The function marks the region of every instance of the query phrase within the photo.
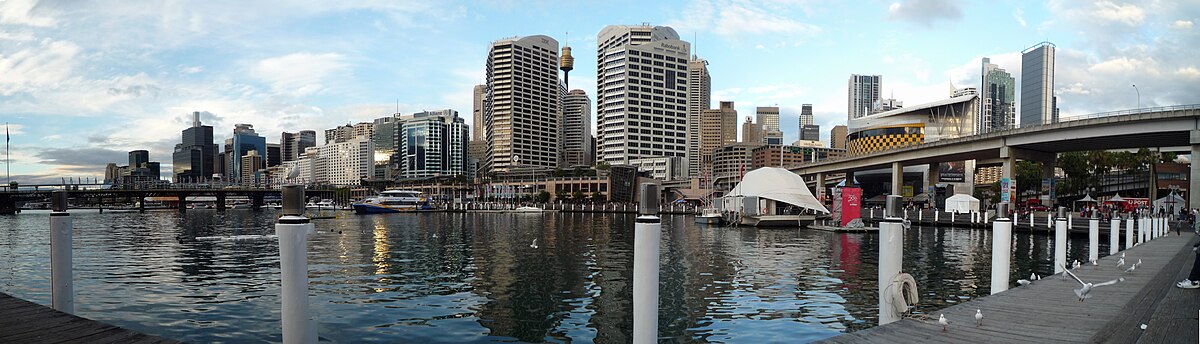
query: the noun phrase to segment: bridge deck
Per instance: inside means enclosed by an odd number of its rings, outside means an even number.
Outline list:
[[[48,307],[0,293],[0,343],[179,343],[172,340],[148,335],[100,322],[57,311]]]
[[[932,313],[928,319],[909,318],[890,324],[829,338],[827,343],[925,343],[936,342],[959,343],[1004,342],[1038,343],[1065,342],[1164,343],[1197,343],[1200,339],[1197,330],[1200,305],[1200,290],[1186,290],[1173,287],[1175,282],[1185,278],[1195,259],[1190,247],[1196,236],[1190,232],[1180,236],[1168,235],[1127,250],[1126,262],[1132,263],[1141,258],[1143,264],[1133,274],[1114,267],[1119,255],[1102,258],[1097,266],[1086,265],[1073,271],[1083,280],[1095,283],[1123,277],[1125,281],[1114,285],[1097,288],[1086,302],[1079,302],[1072,291],[1080,285],[1070,278],[1046,277],[1028,286],[1016,287],[1005,292],[977,299]],[[947,333],[937,323],[937,314],[944,314],[950,323]],[[974,316],[977,309],[981,309],[984,316],[982,327],[976,327]],[[1148,328],[1142,331],[1139,324],[1147,324]]]

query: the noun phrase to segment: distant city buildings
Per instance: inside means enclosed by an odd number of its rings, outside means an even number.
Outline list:
[[[240,182],[245,178],[252,177],[241,174],[244,170],[242,167],[242,157],[254,151],[261,155],[267,151],[265,138],[258,135],[250,124],[236,124],[232,137],[226,140],[225,150],[224,154],[226,163],[225,168],[225,180],[236,182]]]
[[[688,177],[696,177],[701,171],[701,162],[707,153],[701,152],[701,136],[700,115],[701,111],[709,109],[711,105],[711,77],[707,68],[708,62],[693,54],[688,64],[687,123],[687,141]],[[736,117],[733,121],[736,127]]]
[[[589,168],[594,162],[594,149],[591,131],[591,102],[588,96],[583,90],[576,89],[569,92],[563,101],[563,137],[562,141],[564,167],[584,166]]]
[[[1056,107],[1057,106],[1053,91],[1054,85],[1055,45],[1048,42],[1042,42],[1023,51],[1022,58],[1020,116],[1020,126],[1025,127],[1058,122]]]
[[[363,180],[371,178],[374,173],[374,142],[365,136],[360,136],[345,141],[332,143],[317,147],[317,154],[314,158],[320,160],[314,161],[315,171],[315,182],[340,186],[361,185]]]
[[[456,176],[470,173],[467,152],[470,130],[464,119],[458,116],[457,111],[447,109],[438,111],[426,111],[398,118],[396,126],[398,174],[398,178],[418,178],[438,176]]]
[[[740,142],[750,144],[760,144],[764,141],[763,134],[764,132],[762,124],[754,123],[752,116],[746,116],[741,129],[741,133],[742,137]]]
[[[660,157],[687,157],[688,81],[690,44],[681,40],[675,30],[669,27],[641,25],[637,26],[607,26],[599,32],[597,42],[597,128],[597,160],[613,165],[629,163],[633,160]]]
[[[214,173],[218,173],[214,166],[216,162],[218,146],[214,143],[212,126],[202,125],[199,112],[193,112],[192,126],[182,131],[181,143],[175,145],[172,157],[172,173],[175,181],[198,180],[206,180],[212,178]]]
[[[372,125],[373,129],[370,138],[374,145],[374,155],[373,159],[374,165],[373,180],[389,180],[394,178],[394,172],[397,168],[392,158],[397,154],[397,146],[398,138],[396,137],[399,114],[393,114],[392,116],[382,117],[373,120]]]
[[[839,149],[843,150],[847,149],[847,143],[848,127],[845,125],[836,125],[831,129],[830,134],[830,148]]]
[[[756,107],[756,114],[757,122],[763,127],[763,139],[765,144],[772,145],[781,145],[783,140],[783,134],[780,128],[780,114],[779,107]]]
[[[737,112],[734,106],[734,102],[728,101],[721,101],[718,109],[709,109],[701,111],[700,118],[700,145],[697,150],[700,155],[700,173],[706,174],[711,172],[712,151],[726,145],[737,142]]]
[[[990,63],[990,58],[984,57],[982,61],[980,90],[982,90],[977,130],[980,134],[1014,128],[1016,111],[1015,88],[1015,80],[1008,72],[997,65]]]
[[[848,119],[854,119],[863,117],[870,114],[876,102],[881,99],[881,75],[867,75],[851,74],[848,83],[848,105],[847,109]]]
[[[550,37],[541,35],[503,39],[492,43],[489,49],[487,60],[485,105],[483,115],[487,145],[486,169],[491,172],[505,172],[518,168],[532,168],[553,169],[559,165],[562,87],[558,78],[558,42]]]
[[[307,148],[316,146],[316,132],[312,130],[302,130],[296,133],[284,132],[281,135],[280,145],[281,147],[281,162],[292,161],[298,159],[304,153]]]
[[[374,131],[374,124],[370,122],[361,122],[353,125],[349,124],[331,129],[326,129],[324,133],[325,137],[325,143],[336,143],[345,142],[352,139],[361,137],[370,139]]]
[[[820,141],[820,126],[815,123],[815,117],[814,119],[812,104],[802,104],[801,109],[801,113],[799,117],[799,139],[802,141]]]
[[[103,183],[113,185],[129,185],[141,182],[146,182],[159,181],[161,174],[159,162],[149,161],[149,152],[145,150],[135,150],[128,152],[128,164],[123,166],[119,166],[114,163],[107,164],[105,171],[105,179]]]

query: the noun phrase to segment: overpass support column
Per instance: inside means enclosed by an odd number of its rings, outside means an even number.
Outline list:
[[[899,162],[893,162],[892,165],[891,191],[891,195],[901,195],[901,191],[903,180],[903,165]]]
[[[179,211],[186,211],[186,201],[187,195],[183,193],[181,193],[177,196],[178,198],[178,207]]]
[[[216,209],[219,210],[225,210],[226,208],[226,199],[225,194],[221,193],[216,196]]]
[[[255,194],[251,196],[251,205],[252,209],[256,210],[261,209],[261,208],[264,204],[264,196],[261,194]]]
[[[928,163],[928,168],[926,176],[925,191],[929,191],[929,188],[935,186],[939,181],[939,174],[940,172],[938,163]],[[930,194],[931,198],[934,195]]]
[[[825,198],[825,173],[816,173],[815,177],[816,183],[815,193],[817,198],[824,204]]]
[[[1189,173],[1188,198],[1188,208],[1200,208],[1200,130],[1194,130],[1190,132],[1191,165]],[[1200,221],[1195,222],[1200,223]]]

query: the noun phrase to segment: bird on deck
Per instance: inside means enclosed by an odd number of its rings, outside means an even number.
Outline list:
[[[944,316],[944,314],[939,314],[939,316],[938,323],[942,325],[943,327],[943,331],[941,332],[946,332],[947,330],[948,322]]]
[[[1125,265],[1125,261],[1124,257],[1121,257],[1117,262],[1116,267],[1120,268],[1121,267]]]
[[[982,316],[981,310],[977,309],[977,313],[974,316],[977,322],[977,327],[980,327],[982,324],[983,314]]]
[[[1020,279],[1016,281],[1020,286],[1026,286],[1032,283],[1032,281],[1024,279]]]
[[[1142,262],[1140,258],[1137,262],[1129,266],[1130,267],[1126,269],[1125,272],[1129,273],[1134,272],[1137,267],[1142,264]]]
[[[1097,287],[1111,285],[1120,282],[1124,281],[1124,278],[1120,278],[1096,284],[1084,282],[1078,277],[1071,272],[1067,271],[1068,274],[1079,283],[1083,286],[1079,289],[1075,289],[1075,294],[1079,297],[1079,301],[1082,302],[1086,299],[1091,297],[1090,293],[1093,289]]]
[[[537,243],[537,239],[535,238],[530,246],[532,248],[537,249],[538,247]]]

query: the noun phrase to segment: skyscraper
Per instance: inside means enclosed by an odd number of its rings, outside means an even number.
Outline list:
[[[756,113],[757,121],[763,128],[763,132],[764,143],[768,144],[777,145],[782,144],[783,138],[783,134],[780,128],[780,117],[779,107],[756,107]]]
[[[214,166],[218,149],[213,140],[213,127],[202,125],[199,112],[194,112],[192,126],[182,131],[182,139],[180,144],[175,145],[172,157],[173,173],[176,181],[195,180],[204,180],[210,178],[215,173]]]
[[[149,162],[149,152],[146,150],[135,150],[128,152],[128,164],[129,168],[134,169],[144,167],[144,164]]]
[[[392,158],[397,151],[398,139],[396,135],[397,118],[399,114],[393,114],[392,116],[382,117],[374,119],[372,123],[373,130],[370,137],[371,140],[374,144],[374,152],[373,161],[374,165],[373,178],[379,180],[392,179],[394,171]]]
[[[316,147],[316,133],[312,130],[302,130],[297,133],[283,132],[280,139],[281,152],[280,156],[282,162],[292,161],[297,159],[304,153],[306,148],[312,147]]]
[[[541,35],[503,39],[492,43],[488,53],[486,76],[486,89],[484,111],[485,133],[488,143],[486,165],[486,170],[495,172],[508,171],[514,168],[556,168],[559,162],[561,114],[561,85],[558,78],[558,42],[550,37]]]
[[[471,140],[474,141],[485,141],[484,125],[483,127],[484,119],[483,114],[486,95],[486,85],[475,85],[473,89],[473,105],[472,112],[473,126]]]
[[[1015,79],[1006,71],[995,64],[990,63],[990,59],[986,57],[982,59],[981,83],[982,97],[980,104],[979,117],[977,121],[977,133],[981,134],[985,133],[1013,128],[1016,114],[1015,89]]]
[[[688,160],[688,176],[693,177],[698,175],[701,169],[700,165],[702,157],[707,154],[700,151],[701,130],[700,121],[700,112],[711,107],[711,77],[707,68],[707,61],[699,58],[693,54],[688,66],[688,116],[687,120],[688,132],[687,150]],[[736,127],[736,117],[733,121]]]
[[[267,151],[266,146],[265,138],[255,133],[252,125],[248,124],[236,124],[233,135],[227,142],[226,152],[226,172],[227,180],[234,181],[243,180],[242,177],[253,177],[251,176],[244,176],[240,173],[244,170],[241,165],[242,157],[252,151],[260,152],[259,155]]]
[[[848,127],[845,125],[836,125],[831,129],[830,138],[830,148],[847,150],[847,145]]]
[[[706,167],[711,166],[712,152],[725,145],[737,142],[737,112],[734,106],[734,102],[728,101],[721,101],[718,109],[709,109],[701,111],[700,120],[700,146],[698,150],[701,158],[700,165],[701,173],[710,171]]]
[[[820,126],[813,124],[811,125],[805,125],[801,126],[800,131],[799,139],[803,141],[820,141]]]
[[[325,144],[345,142],[352,139],[360,137],[370,139],[374,131],[374,124],[370,122],[361,122],[353,125],[349,124],[331,129],[325,129]]]
[[[663,157],[687,158],[688,79],[690,43],[680,40],[675,30],[669,27],[642,25],[638,26],[607,26],[598,33],[597,71],[598,137],[597,160],[612,164],[627,164],[636,159]]]
[[[414,178],[440,176],[462,175],[473,172],[468,170],[467,148],[469,140],[470,129],[463,118],[459,117],[457,111],[448,109],[436,111],[427,111],[397,118],[396,135],[398,139],[398,176],[402,178]]]
[[[1054,83],[1055,45],[1048,42],[1043,42],[1022,51],[1022,68],[1020,114],[1020,126],[1025,127],[1051,123],[1057,120],[1054,115],[1055,106],[1053,89]]]
[[[849,79],[848,84],[848,119],[853,119],[863,117],[870,114],[876,101],[881,99],[881,75],[866,75],[852,74]]]
[[[806,125],[811,125],[815,124],[815,121],[812,109],[812,104],[802,104],[801,113],[799,117],[799,126],[802,127]]]
[[[564,167],[579,166],[592,166],[594,159],[594,149],[592,145],[591,124],[591,101],[583,90],[576,89],[570,91],[564,99],[563,108],[563,151]]]
[[[764,131],[762,125],[754,123],[751,116],[746,116],[745,121],[742,126],[742,140],[739,142],[745,143],[758,144],[762,144],[764,140],[763,135]]]

